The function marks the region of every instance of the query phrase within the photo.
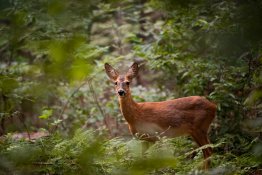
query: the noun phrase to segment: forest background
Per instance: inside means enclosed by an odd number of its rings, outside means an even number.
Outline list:
[[[262,117],[262,55],[262,2],[258,0],[202,0],[198,1],[188,0],[75,0],[0,0],[0,7],[0,169],[0,174],[206,174],[262,174]],[[141,154],[141,141],[130,136],[127,125],[120,112],[113,85],[106,76],[103,65],[107,62],[124,72],[134,61],[140,64],[140,74],[132,84],[132,95],[136,101],[158,101],[194,95],[204,96],[216,103],[218,107],[216,118],[212,124],[209,133],[214,153],[211,159],[212,165],[209,171],[204,172],[200,169],[203,162],[201,151],[190,138],[184,137],[172,139],[162,138],[148,149],[145,156]]]

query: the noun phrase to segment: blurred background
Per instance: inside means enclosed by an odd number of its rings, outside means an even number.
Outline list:
[[[132,94],[135,101],[160,101],[194,95],[204,96],[217,104],[218,108],[216,118],[212,124],[209,135],[214,148],[213,167],[208,173],[213,174],[262,174],[262,104],[262,2],[258,0],[203,0],[199,1],[185,0],[73,0],[0,0],[0,173],[5,174],[137,174],[203,174],[198,165],[202,160],[200,151],[194,156],[185,157],[185,152],[190,152],[196,147],[189,138],[180,138],[173,140],[164,139],[148,151],[148,160],[133,153],[140,149],[140,142],[132,139],[125,121],[120,112],[117,98],[114,92],[114,85],[107,79],[103,65],[107,62],[124,73],[133,62],[140,63],[140,71],[132,85]],[[164,148],[169,148],[175,152],[165,152]],[[105,161],[105,157],[112,158]],[[174,155],[166,157],[162,155]]]

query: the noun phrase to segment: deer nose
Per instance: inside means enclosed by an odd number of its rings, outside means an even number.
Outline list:
[[[123,90],[119,90],[118,93],[120,96],[124,96],[125,95],[125,91]]]

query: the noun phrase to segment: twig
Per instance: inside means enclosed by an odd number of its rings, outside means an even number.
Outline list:
[[[71,99],[80,89],[82,87],[89,81],[93,78],[91,77],[86,80],[75,89],[69,97],[63,107],[60,114],[59,115],[57,119],[60,120],[62,120],[62,118],[66,108],[68,105]],[[58,126],[58,124],[56,124],[51,130],[50,132],[52,133],[53,132],[57,130]]]
[[[34,162],[33,165],[41,165],[39,166],[43,165],[47,166],[51,165],[51,166],[55,165],[55,163],[43,162]],[[71,163],[69,164],[71,165],[75,165],[77,164],[73,162]]]
[[[87,80],[87,82],[89,86],[90,91],[92,94],[94,101],[98,108],[101,114],[104,118],[106,117],[105,114],[104,110],[102,108],[99,103],[97,96],[93,88],[91,80]]]
[[[88,78],[81,84],[76,88],[68,98],[61,111],[57,119],[60,120],[62,120],[63,115],[71,99],[80,89],[82,87],[87,83],[93,79],[95,74],[92,76],[91,76]],[[58,124],[56,125],[51,129],[50,133],[51,133],[57,130],[58,126]],[[101,72],[102,71],[104,70],[102,69],[97,71],[96,70],[96,74]]]
[[[170,125],[168,128],[159,134],[160,137],[162,135],[165,134],[165,132],[167,132],[171,127]]]
[[[207,144],[197,148],[198,149],[195,149],[189,152],[185,153],[186,156],[188,156],[194,153],[195,152],[201,151],[201,150],[209,148],[214,148],[218,147],[226,142],[222,142],[220,143],[213,145],[215,144]]]
[[[13,114],[16,115],[16,113],[18,117],[21,122],[26,130],[28,137],[29,141],[31,141],[31,138],[29,130],[27,126],[23,120],[22,121],[22,117],[24,117],[24,114],[18,111],[17,111]]]
[[[109,125],[106,120],[107,117],[105,113],[100,104],[94,89],[92,84],[91,80],[88,80],[88,83],[90,91],[91,92],[95,103],[104,119],[104,122],[108,129],[110,135],[112,136],[112,133],[110,129]]]
[[[26,131],[29,141],[31,141],[31,138],[29,130],[26,124],[23,120],[22,118],[26,117],[25,116],[22,112],[18,111],[16,111],[11,114],[7,113],[3,115],[8,115],[10,117],[18,117],[18,118],[24,127]],[[4,116],[3,119],[5,119]]]
[[[162,134],[163,136],[171,127],[170,125],[167,129],[160,133],[158,134],[157,132],[155,135],[145,134],[145,133],[141,135],[138,134],[140,133],[136,133],[136,137],[138,137],[140,139],[144,137],[144,139],[149,139],[153,138],[157,137],[155,138],[160,138]]]

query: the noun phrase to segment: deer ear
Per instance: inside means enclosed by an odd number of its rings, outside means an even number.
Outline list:
[[[133,63],[131,67],[129,69],[126,75],[127,78],[131,80],[132,79],[137,76],[138,72],[138,70],[139,68],[137,63]]]
[[[112,66],[107,63],[104,64],[106,65],[104,65],[106,73],[111,80],[115,81],[119,75],[118,71],[115,70]]]

